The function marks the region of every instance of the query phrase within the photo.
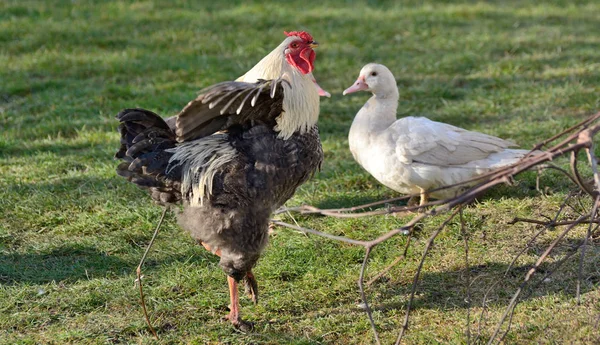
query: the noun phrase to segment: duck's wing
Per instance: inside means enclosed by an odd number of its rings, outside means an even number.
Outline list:
[[[404,164],[413,162],[444,167],[449,167],[463,165],[486,158],[492,154],[499,152],[515,144],[506,140],[481,133],[470,131],[444,123],[437,122],[421,117],[406,117],[395,122],[389,129],[394,137],[396,145],[395,150],[398,157]]]

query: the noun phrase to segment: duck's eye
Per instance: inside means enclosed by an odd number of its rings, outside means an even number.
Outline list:
[[[377,72],[373,72],[372,71],[371,76],[375,76],[373,77],[377,76]]]

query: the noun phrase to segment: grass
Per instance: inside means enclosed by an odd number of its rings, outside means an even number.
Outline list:
[[[599,4],[593,1],[503,2],[337,1],[271,2],[221,1],[208,4],[184,1],[5,1],[0,6],[0,344],[124,344],[128,343],[195,344],[368,344],[374,340],[366,317],[360,309],[356,281],[363,253],[362,249],[278,229],[256,270],[262,297],[256,308],[245,298],[241,312],[257,325],[254,333],[241,335],[220,319],[228,303],[226,284],[216,258],[195,244],[169,216],[145,268],[147,300],[161,340],[154,341],[146,328],[133,284],[134,271],[161,212],[143,192],[115,175],[113,155],[119,143],[114,116],[121,108],[139,106],[167,115],[175,113],[202,87],[241,75],[283,39],[282,30],[308,29],[321,44],[317,52],[316,78],[334,97],[322,101],[320,125],[326,158],[321,173],[300,189],[288,205],[307,203],[324,207],[348,206],[397,195],[379,184],[351,160],[346,137],[352,118],[369,95],[342,97],[341,92],[354,81],[363,64],[374,61],[386,64],[395,74],[401,91],[399,115],[417,115],[512,139],[525,148],[572,125],[600,108]],[[529,248],[508,277],[501,278],[512,258],[538,229],[530,224],[506,225],[516,215],[536,218],[552,214],[573,186],[551,171],[541,180],[551,194],[543,199],[534,189],[534,173],[525,174],[514,187],[499,187],[466,209],[472,277],[479,277],[472,287],[471,330],[476,334],[485,289],[500,279],[488,297],[489,305],[478,342],[490,336],[514,289],[557,232],[551,230]],[[587,249],[580,307],[574,298],[577,260],[573,260],[548,281],[531,290],[518,307],[506,343],[591,343],[598,340],[600,249],[597,242]],[[464,343],[467,311],[463,243],[458,224],[454,222],[438,239],[425,265],[406,342],[411,344]],[[416,234],[408,258],[368,290],[384,342],[391,343],[399,329],[414,273],[427,237],[441,219],[425,220],[422,232]],[[395,217],[375,217],[348,221],[319,218],[298,218],[302,224],[336,234],[367,240],[403,223]],[[407,238],[396,238],[375,249],[367,274],[373,275],[398,256]],[[578,229],[565,240],[542,268],[548,270],[570,246],[578,243],[585,229]]]

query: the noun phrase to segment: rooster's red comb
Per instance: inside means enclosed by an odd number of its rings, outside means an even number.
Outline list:
[[[290,36],[297,36],[304,40],[307,43],[313,42],[314,41],[313,38],[308,32],[304,31],[296,31],[288,32],[284,31],[285,35]]]

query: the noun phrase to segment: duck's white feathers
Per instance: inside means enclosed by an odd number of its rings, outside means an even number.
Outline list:
[[[360,129],[359,124],[354,123],[349,137],[351,150],[357,162],[383,184],[392,189],[405,194],[417,194],[424,190],[428,190],[463,182],[496,168],[512,164],[526,155],[530,151],[506,148],[515,144],[509,141],[480,133],[469,131],[453,126],[420,117],[406,117],[398,120],[386,129],[370,133]],[[454,188],[431,193],[431,197],[442,198],[454,196],[460,189]]]
[[[487,158],[494,153],[500,152],[511,146],[516,146],[512,142],[485,134],[467,130],[447,124],[433,121],[423,117],[405,117],[394,122],[388,129],[395,141],[396,155],[404,163],[416,162],[420,163],[447,167],[461,165]]]
[[[485,134],[467,130],[451,125],[433,121],[423,117],[408,117],[397,119],[398,92],[394,77],[384,65],[368,64],[362,70],[359,78],[364,78],[374,94],[365,104],[357,114],[350,129],[349,138],[350,149],[356,161],[380,182],[390,188],[405,194],[416,194],[426,191],[467,181],[493,169],[513,164],[526,155],[529,151],[508,148],[515,145],[513,142]],[[435,198],[445,198],[455,196],[461,188],[451,188],[430,193]]]

